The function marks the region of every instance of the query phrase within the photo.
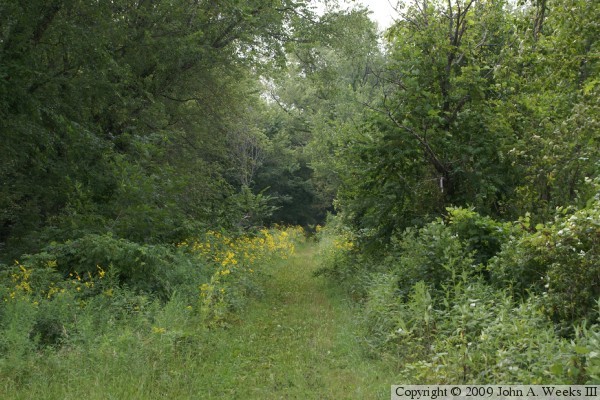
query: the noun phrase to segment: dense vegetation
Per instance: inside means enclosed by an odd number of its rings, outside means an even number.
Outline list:
[[[322,234],[325,239],[322,273],[343,285],[363,302],[364,338],[373,352],[404,360],[403,381],[431,383],[599,382],[600,248],[600,132],[598,124],[600,89],[599,6],[585,1],[488,2],[486,1],[417,1],[401,9],[398,21],[386,32],[387,46],[381,63],[371,66],[375,83],[365,83],[366,92],[375,87],[378,92],[358,104],[359,115],[337,131],[326,166],[321,173],[336,176],[336,213]]]
[[[250,293],[260,293],[261,269],[277,257],[287,257],[304,237],[298,225],[317,234],[321,251],[320,273],[358,302],[364,348],[377,358],[400,360],[402,379],[408,382],[527,383],[600,382],[600,44],[600,4],[583,0],[484,1],[480,0],[419,0],[398,6],[396,22],[382,34],[361,7],[344,9],[329,2],[324,13],[316,13],[312,3],[288,0],[212,1],[128,1],[92,2],[69,0],[0,1],[0,365],[16,388],[38,356],[111,348],[114,342],[185,343],[194,325],[208,329],[231,327]]]

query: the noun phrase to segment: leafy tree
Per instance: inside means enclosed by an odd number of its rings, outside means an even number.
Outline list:
[[[310,20],[311,14],[303,4],[288,0],[201,2],[187,0],[149,2],[143,1],[82,2],[75,0],[33,1],[22,3],[0,0],[0,128],[2,160],[0,164],[0,241],[6,250],[17,253],[24,247],[40,247],[45,238],[109,230],[132,239],[143,241],[175,240],[190,223],[227,221],[226,201],[242,184],[231,177],[231,170],[240,163],[239,156],[229,151],[231,144],[254,137],[242,122],[249,104],[259,101],[256,85],[256,72],[275,68],[281,59],[290,30],[299,21]]]
[[[267,97],[273,113],[271,126],[266,130],[273,139],[273,148],[279,156],[266,164],[260,174],[259,187],[267,187],[280,198],[282,209],[273,216],[286,222],[315,224],[324,220],[326,211],[332,211],[331,204],[339,184],[339,164],[335,154],[336,148],[346,135],[346,131],[355,129],[355,120],[365,107],[362,103],[372,97],[373,83],[369,71],[381,58],[375,26],[368,18],[366,10],[358,8],[344,11],[334,8],[319,19],[318,23],[300,25],[295,33],[296,39],[287,44],[287,69],[281,74],[275,74],[267,84]]]
[[[348,222],[369,236],[386,242],[394,231],[425,222],[443,213],[447,205],[472,206],[483,214],[512,219],[528,211],[541,221],[557,206],[585,201],[588,188],[584,178],[597,175],[597,97],[597,40],[597,7],[574,1],[546,1],[518,8],[506,3],[470,0],[446,2],[418,2],[404,8],[398,21],[386,34],[389,43],[385,69],[371,71],[378,79],[380,94],[378,102],[367,103],[369,110],[358,124],[360,131],[346,137],[335,146],[340,165],[338,203]]]
[[[513,132],[495,112],[498,92],[494,71],[505,63],[501,49],[510,44],[508,21],[502,2],[480,2],[474,1],[418,2],[406,8],[400,19],[387,33],[389,47],[385,69],[375,72],[380,84],[380,96],[378,102],[372,104],[361,125],[362,133],[352,137],[341,151],[348,167],[340,195],[341,208],[355,226],[370,229],[370,234],[385,240],[396,230],[429,220],[433,216],[441,214],[448,205],[472,205],[486,213],[503,213],[502,201],[511,195],[514,186],[512,168],[504,152],[512,141]]]
[[[541,221],[549,218],[556,207],[587,200],[585,178],[598,175],[598,129],[596,116],[598,112],[598,75],[600,71],[597,57],[598,51],[597,39],[599,34],[597,23],[600,10],[596,3],[557,0],[537,2],[534,7],[526,8],[515,33],[515,42],[518,38],[521,45],[505,50],[511,62],[498,73],[504,85],[502,111],[511,118],[506,120],[515,132],[516,138],[510,156],[520,171],[520,181],[514,206],[519,213],[530,212]],[[543,25],[539,20],[544,15]]]

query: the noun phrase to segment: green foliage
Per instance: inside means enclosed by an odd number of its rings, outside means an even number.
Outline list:
[[[282,209],[274,214],[278,219],[292,224],[313,225],[323,222],[327,212],[332,212],[332,201],[340,182],[340,175],[345,167],[339,161],[337,150],[346,135],[357,130],[356,119],[365,109],[363,102],[368,102],[374,95],[376,78],[370,74],[373,66],[381,62],[381,50],[378,44],[375,26],[369,19],[365,10],[357,7],[343,11],[335,9],[322,16],[316,24],[304,24],[294,33],[297,40],[287,43],[287,69],[279,74],[273,74],[266,87],[273,113],[272,121],[267,130],[268,135],[273,138],[273,156],[268,159],[259,173],[257,184],[260,189],[268,186],[274,195],[280,196]]]
[[[391,269],[398,280],[398,284],[401,296],[408,296],[407,290],[411,290],[414,285],[421,281],[425,282],[431,290],[439,291],[445,286],[451,286],[457,283],[460,277],[464,274],[470,275],[479,271],[474,267],[473,255],[467,251],[466,247],[458,236],[451,231],[443,221],[437,220],[419,229],[407,229],[398,241],[393,240],[390,263]]]
[[[572,343],[572,348],[579,358],[579,363],[578,367],[587,374],[588,380],[584,383],[588,384],[597,383],[600,379],[600,355],[597,350],[600,345],[600,328],[597,324],[590,327],[583,327],[577,331],[577,340]],[[561,366],[556,367],[557,372],[561,372]],[[598,309],[600,313],[600,301]]]
[[[540,313],[538,304],[531,302],[518,306],[500,294],[494,295],[484,286],[467,288],[451,301],[455,306],[439,314],[439,332],[431,346],[431,362],[419,361],[410,366],[407,371],[411,371],[418,376],[417,381],[430,382],[434,370],[436,382],[490,383],[494,382],[513,383],[533,382],[541,383],[561,381],[566,382],[580,382],[580,372],[572,361],[574,355],[570,350],[567,342],[556,337],[551,323]],[[559,376],[551,373],[557,364],[565,367]]]
[[[21,359],[35,350],[36,346],[35,342],[31,340],[30,334],[36,322],[36,311],[26,299],[18,299],[3,306],[1,321],[2,335],[0,341],[0,354],[8,359],[13,358],[17,360]]]
[[[483,216],[477,213],[473,209],[455,208],[447,208],[448,213],[447,217],[449,229],[457,235],[466,246],[465,250],[473,255],[474,263],[487,265],[488,261],[498,253],[501,249],[502,244],[507,240],[512,230],[511,224],[498,222],[489,217]]]
[[[79,239],[47,246],[43,252],[26,256],[11,266],[2,266],[0,272],[0,369],[12,359],[17,365],[37,357],[37,353],[44,355],[62,351],[86,352],[105,341],[104,346],[116,351],[119,332],[135,331],[135,336],[149,340],[155,335],[172,344],[184,341],[192,329],[196,334],[206,327],[230,326],[252,295],[260,293],[259,279],[263,278],[262,269],[277,257],[285,258],[292,254],[296,245],[302,242],[304,236],[301,227],[273,230],[262,230],[252,236],[241,236],[234,238],[213,232],[207,242],[181,243],[178,247],[161,245],[142,245],[108,235],[86,235]]]
[[[497,102],[499,111],[508,117],[505,122],[515,133],[516,137],[511,149],[506,154],[516,168],[515,172],[520,176],[511,207],[517,210],[518,214],[530,213],[537,223],[551,218],[555,208],[579,202],[578,198],[585,187],[585,178],[597,176],[598,143],[597,126],[598,96],[589,95],[597,90],[596,83],[600,65],[597,58],[598,44],[595,38],[598,34],[597,22],[600,10],[599,5],[575,0],[552,0],[538,3],[526,9],[524,15],[517,12],[514,38],[521,40],[521,46],[505,49],[504,53],[509,61],[504,68],[497,70],[497,76],[503,86],[501,102]]]
[[[117,311],[99,305],[87,313],[77,310],[78,332],[59,348],[50,347],[35,351],[24,357],[0,358],[2,378],[1,398],[30,398],[41,399],[70,398],[103,399],[107,397],[124,398],[189,398],[218,399],[230,397],[253,398],[326,398],[334,393],[346,391],[361,397],[385,397],[389,391],[386,381],[396,374],[394,361],[384,362],[366,358],[355,341],[353,309],[341,293],[322,280],[312,278],[311,273],[316,267],[315,246],[302,246],[298,255],[276,263],[267,269],[268,279],[263,297],[254,301],[229,329],[203,330],[198,313],[187,309],[189,303],[176,294],[162,308],[144,306],[144,311],[118,321],[110,314]]]
[[[87,235],[79,239],[60,244],[54,244],[45,248],[43,253],[23,258],[24,264],[41,267],[52,259],[57,272],[66,277],[97,277],[101,270],[108,270],[120,285],[128,287],[135,291],[152,293],[162,299],[167,299],[172,293],[173,288],[181,285],[188,281],[203,281],[209,273],[196,265],[174,250],[164,246],[152,245],[142,245],[122,239],[117,239],[110,235]]]
[[[365,297],[367,283],[371,278],[370,274],[376,271],[377,265],[357,251],[356,238],[349,229],[345,226],[340,218],[329,214],[327,220],[327,224],[323,227],[317,225],[315,238],[318,242],[318,249],[319,267],[315,272],[315,276],[324,276],[351,295],[355,299],[361,299]]]
[[[0,276],[0,329],[5,340],[0,347],[0,359],[27,359],[37,350],[45,351],[62,347],[85,346],[95,342],[99,336],[109,333],[118,326],[122,325],[143,327],[151,322],[154,315],[177,293],[178,298],[192,304],[196,302],[199,282],[206,281],[211,274],[199,262],[180,251],[158,246],[142,246],[122,239],[118,240],[108,235],[88,235],[78,240],[48,246],[44,252],[23,257],[23,261],[2,269]]]
[[[379,95],[369,97],[359,90],[354,98],[365,108],[357,107],[351,125],[341,118],[332,135],[316,136],[314,144],[326,150],[314,153],[336,155],[327,165],[337,188],[335,205],[345,228],[355,244],[352,253],[336,248],[327,257],[329,277],[341,284],[354,280],[354,292],[365,293],[364,313],[366,341],[377,351],[384,350],[407,361],[405,379],[411,382],[485,383],[552,382],[580,383],[593,380],[597,353],[578,343],[593,341],[598,328],[577,328],[577,324],[597,324],[598,278],[598,198],[592,183],[598,174],[598,40],[598,6],[577,0],[548,0],[516,7],[507,2],[461,1],[418,1],[401,9],[398,20],[386,34],[388,48],[381,67],[371,69]]]
[[[372,101],[358,122],[360,132],[352,136],[348,135],[338,148],[343,167],[341,187],[338,196],[338,206],[345,214],[349,223],[357,229],[368,229],[373,242],[389,240],[395,232],[416,224],[426,223],[442,213],[447,206],[474,205],[477,211],[487,214],[501,214],[505,212],[502,202],[512,194],[517,176],[505,155],[514,139],[514,132],[497,116],[494,104],[498,96],[498,85],[493,72],[493,67],[505,63],[500,50],[510,42],[510,14],[504,12],[502,2],[457,1],[453,2],[421,2],[406,7],[400,19],[386,34],[389,44],[385,67],[373,73],[378,77],[382,95]]]
[[[230,197],[230,201],[231,205],[227,208],[231,214],[229,216],[231,222],[230,226],[244,230],[257,229],[265,224],[277,209],[278,207],[272,205],[276,199],[271,196],[264,193],[264,190],[257,194],[252,193],[249,187],[243,186],[240,192]]]
[[[431,290],[440,290],[455,283],[463,274],[488,276],[486,268],[488,260],[497,254],[513,229],[511,224],[500,223],[488,217],[481,216],[472,210],[459,208],[448,208],[447,222],[439,219],[420,228],[408,228],[398,237],[392,238],[391,243],[378,254],[371,253],[359,254],[360,238],[353,237],[353,233],[343,226],[341,218],[330,218],[325,228],[321,229],[318,235],[321,247],[322,273],[342,285],[350,285],[355,293],[364,293],[364,288],[369,280],[368,274],[372,272],[389,272],[395,276],[399,295],[408,296],[408,292],[417,282],[424,281]]]
[[[529,216],[514,223],[501,223],[480,215],[470,209],[448,208],[447,222],[439,219],[420,228],[409,228],[386,248],[378,268],[365,268],[365,264],[355,263],[359,257],[341,259],[327,276],[343,283],[345,274],[363,277],[356,292],[365,292],[362,316],[364,342],[373,352],[403,359],[403,378],[413,383],[496,383],[551,382],[574,383],[593,382],[596,375],[597,353],[592,348],[597,335],[597,325],[587,328],[576,327],[589,321],[597,322],[597,271],[598,203],[596,198],[585,208],[577,211],[559,210],[554,222],[531,229]],[[340,248],[329,260],[344,255]]]
[[[280,244],[301,233],[274,235],[263,226],[278,222],[314,225],[335,209],[338,213],[319,234],[321,265],[319,272],[363,301],[366,341],[374,350],[404,355],[406,377],[421,382],[592,382],[598,379],[598,300],[600,296],[600,201],[598,197],[600,85],[599,40],[600,3],[581,0],[547,0],[515,5],[507,1],[457,0],[418,0],[403,7],[382,43],[364,7],[342,11],[329,3],[328,12],[317,18],[305,3],[291,0],[202,2],[183,0],[144,2],[0,1],[0,261],[13,264],[0,266],[0,366],[36,353],[116,342],[132,346],[141,330],[146,341],[176,345],[187,338],[187,317],[202,325],[226,326],[256,288],[251,266],[261,257],[287,247]],[[117,327],[125,330],[119,338],[111,334]]]
[[[442,383],[488,384],[495,383],[513,384],[532,382],[539,384],[551,382],[580,383],[593,378],[593,368],[586,370],[586,365],[595,365],[596,355],[580,344],[574,345],[556,335],[552,322],[542,313],[544,298],[532,297],[522,304],[516,303],[505,292],[496,290],[481,280],[463,277],[458,283],[437,296],[431,295],[423,281],[415,284],[406,300],[399,297],[394,282],[394,277],[383,275],[373,281],[365,307],[363,323],[368,344],[378,353],[383,352],[403,359],[402,377],[408,381],[421,384]],[[593,328],[585,331],[585,338],[577,343],[587,343],[594,340],[597,330]]]
[[[109,232],[119,237],[142,243],[178,242],[202,225],[213,224],[229,228],[229,198],[248,182],[239,182],[233,172],[255,168],[257,159],[245,157],[249,139],[264,137],[258,74],[280,67],[284,45],[292,26],[310,23],[311,13],[301,4],[285,0],[270,3],[227,1],[218,4],[181,1],[131,5],[123,1],[87,4],[61,0],[50,2],[35,0],[21,5],[0,1],[0,105],[0,154],[0,256],[9,261],[24,253],[37,252],[52,240],[60,241]]]
[[[588,196],[586,178],[598,175],[597,82],[598,70],[596,33],[598,8],[579,1],[541,1],[522,9],[514,9],[509,3],[476,1],[422,2],[403,8],[399,20],[386,34],[388,49],[383,68],[373,67],[372,74],[379,79],[376,84],[382,94],[367,100],[358,94],[354,97],[367,108],[358,109],[351,128],[340,123],[332,140],[314,142],[336,156],[333,163],[338,188],[336,206],[349,224],[376,248],[407,227],[424,224],[441,215],[448,206],[472,206],[474,211],[493,218],[510,220],[529,212],[534,223],[548,220],[557,206],[577,205],[582,208]],[[485,255],[483,251],[478,262],[483,262],[497,250],[497,240]]]
[[[366,341],[372,350],[379,351],[383,348],[392,348],[400,354],[405,353],[406,360],[417,359],[427,353],[425,347],[432,338],[434,322],[431,315],[433,308],[432,299],[424,282],[418,282],[414,287],[414,291],[408,296],[406,304],[399,299],[397,276],[390,274],[382,274],[373,276],[368,292],[368,296],[364,306],[363,321]],[[418,330],[422,336],[417,340],[421,343],[414,341],[409,343],[410,349],[402,346],[397,346],[398,342],[396,338],[412,334],[413,330]]]
[[[535,232],[524,232],[508,241],[490,266],[493,281],[498,285],[511,288],[522,297],[529,290],[547,295],[546,304],[547,312],[558,322],[569,324],[586,319],[594,321],[597,316],[594,308],[600,295],[599,286],[600,245],[598,241],[600,230],[600,204],[596,199],[586,208],[573,212],[567,209],[559,210],[553,222],[537,226]]]

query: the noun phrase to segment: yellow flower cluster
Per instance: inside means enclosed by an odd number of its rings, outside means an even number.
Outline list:
[[[94,279],[91,274],[92,273],[87,272],[83,277],[79,275],[79,273],[75,272],[69,274],[71,286],[78,292],[81,292],[85,288],[90,289],[94,288],[95,284]],[[105,272],[100,268],[102,267],[96,266],[102,273],[100,280],[103,277]]]
[[[262,263],[274,257],[285,258],[294,253],[295,249],[294,242],[304,235],[301,227],[291,227],[286,229],[278,228],[272,230],[262,229],[255,235],[246,235],[234,238],[228,237],[218,232],[210,231],[205,234],[202,240],[191,240],[180,243],[179,247],[187,247],[193,252],[212,262],[224,272],[241,266],[248,267]]]
[[[337,265],[346,261],[342,260],[356,250],[356,240],[351,233],[338,230],[329,226],[316,228],[319,242],[318,260],[320,260],[320,264],[326,268],[330,266]]]
[[[163,327],[159,327],[153,326],[152,328],[152,332],[156,334],[162,334],[166,333],[166,329]]]
[[[184,247],[215,266],[210,282],[200,285],[201,308],[205,314],[210,324],[219,323],[226,317],[228,304],[227,299],[230,290],[236,290],[232,282],[236,279],[254,273],[255,269],[273,259],[280,258],[286,259],[295,252],[295,243],[305,236],[302,227],[295,227],[283,228],[277,227],[271,230],[263,229],[253,235],[247,235],[236,237],[229,237],[218,232],[212,231],[207,232],[201,240],[191,240],[180,243],[178,247]]]
[[[350,240],[346,238],[335,238],[333,242],[334,248],[339,250],[348,251],[354,248],[354,243]]]
[[[11,274],[11,279],[14,285],[14,289],[9,292],[8,297],[3,300],[7,302],[9,298],[14,299],[20,295],[27,295],[32,293],[32,289],[30,283],[31,275],[31,271],[17,261],[15,261],[15,265],[18,267],[18,271]]]
[[[38,288],[35,293],[31,285],[32,273],[33,269],[29,269],[18,261],[15,261],[15,265],[18,269],[10,275],[13,287],[9,290],[8,295],[3,298],[5,302],[19,298],[27,298],[36,297],[49,300],[55,296],[64,293],[70,290],[77,292],[83,292],[87,289],[93,289],[98,281],[103,279],[107,272],[101,267],[97,265],[97,280],[88,272],[82,276],[78,272],[69,273],[69,279],[62,285],[58,286],[53,282],[46,288]],[[52,268],[56,268],[56,260],[47,262],[48,267]],[[37,301],[32,302],[37,305]]]

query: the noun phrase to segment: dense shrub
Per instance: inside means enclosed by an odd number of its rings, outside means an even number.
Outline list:
[[[566,383],[593,381],[598,371],[598,355],[592,346],[598,343],[598,327],[587,329],[577,343],[562,339],[555,332],[553,324],[542,311],[545,298],[533,296],[522,303],[515,302],[507,293],[493,288],[481,279],[465,278],[436,298],[423,282],[415,283],[406,301],[400,300],[389,276],[382,276],[375,280],[366,303],[363,321],[365,342],[377,353],[387,354],[403,359],[402,375],[407,382],[424,384],[465,383],[471,384]]]
[[[596,200],[589,207],[570,213],[567,209],[560,210],[552,223],[537,226],[534,232],[525,231],[519,236],[514,237],[504,245],[502,250],[491,264],[490,269],[494,283],[500,287],[512,287],[516,295],[525,296],[530,289],[537,293],[547,293],[545,308],[555,321],[568,325],[583,319],[596,320],[597,314],[594,309],[597,301],[600,297],[600,201]]]
[[[322,266],[318,273],[327,276],[339,285],[343,285],[353,293],[360,293],[363,298],[371,281],[370,273],[388,273],[396,283],[400,295],[407,296],[410,289],[419,281],[423,281],[431,288],[438,290],[445,285],[449,285],[463,273],[487,276],[487,262],[500,251],[502,244],[515,229],[510,223],[500,223],[488,217],[482,216],[470,209],[460,208],[447,208],[448,214],[445,219],[438,219],[421,227],[408,228],[402,234],[392,237],[390,243],[382,247],[377,254],[364,253],[356,236],[341,224],[338,218],[329,218],[328,223],[317,235],[320,242],[320,250],[319,256]]]
[[[337,216],[329,215],[325,227],[317,226],[315,236],[318,241],[318,254],[319,266],[314,276],[324,276],[351,295],[355,299],[361,299],[365,297],[370,275],[378,270],[379,265],[371,260],[369,256],[362,254],[357,244],[357,238],[351,231],[342,224],[342,220]]]
[[[600,381],[600,352],[597,351],[600,349],[600,325],[593,325],[592,327],[588,328],[584,326],[577,333],[577,340],[571,343],[573,351],[583,359],[579,365],[581,369],[583,369],[588,379],[585,383],[588,384],[598,384]],[[557,366],[558,372],[562,372],[561,366]],[[600,314],[600,300],[598,303],[598,311]]]
[[[412,383],[563,383],[567,384],[597,382],[600,365],[597,349],[599,337],[598,325],[585,325],[585,321],[597,322],[600,291],[600,207],[597,198],[579,211],[559,209],[553,222],[531,228],[528,214],[513,223],[498,222],[465,208],[448,208],[448,216],[420,227],[408,228],[382,249],[377,267],[372,265],[373,259],[365,261],[355,241],[349,246],[340,246],[351,234],[339,228],[321,236],[326,275],[338,282],[352,281],[365,293],[361,317],[364,342],[375,354],[385,354],[403,360],[402,375]]]
[[[466,247],[457,235],[452,232],[443,221],[437,220],[419,229],[410,228],[406,230],[399,240],[392,242],[392,256],[388,259],[391,269],[398,280],[398,286],[401,296],[406,297],[413,286],[418,282],[423,281],[429,287],[437,291],[441,290],[445,286],[454,284],[463,273],[471,274],[477,272],[474,266],[473,255],[467,251]]]
[[[22,258],[25,263],[34,267],[39,267],[49,262],[54,262],[54,268],[65,278],[72,277],[81,278],[98,276],[100,270],[111,270],[112,275],[118,280],[118,284],[135,290],[154,294],[163,300],[167,299],[174,288],[191,281],[195,282],[205,280],[209,274],[206,269],[196,264],[188,257],[168,246],[160,245],[143,245],[123,239],[116,238],[111,235],[100,235],[90,234],[78,239],[48,246],[42,253]]]
[[[406,301],[402,301],[398,296],[397,281],[391,274],[380,274],[374,277],[364,306],[363,323],[365,334],[365,341],[372,350],[378,351],[384,349],[399,355],[407,361],[416,360],[428,353],[427,346],[435,332],[435,322],[432,315],[433,309],[432,298],[424,282],[417,282]],[[416,339],[407,343],[397,339],[406,336],[412,336]]]
[[[0,343],[0,355],[7,357],[19,354],[23,356],[34,349],[57,348],[67,344],[88,343],[104,332],[110,331],[117,324],[132,324],[137,320],[149,322],[156,310],[176,291],[186,294],[189,303],[197,299],[197,286],[205,272],[180,252],[163,247],[145,246],[107,236],[89,235],[79,240],[49,246],[41,253],[25,256],[13,265],[3,267],[0,271],[0,331],[5,340]]]
[[[464,243],[468,252],[473,254],[473,259],[476,264],[485,264],[501,250],[501,246],[508,238],[513,229],[512,224],[499,222],[489,217],[480,215],[472,209],[458,208],[447,208],[448,215],[447,216],[448,226]]]

